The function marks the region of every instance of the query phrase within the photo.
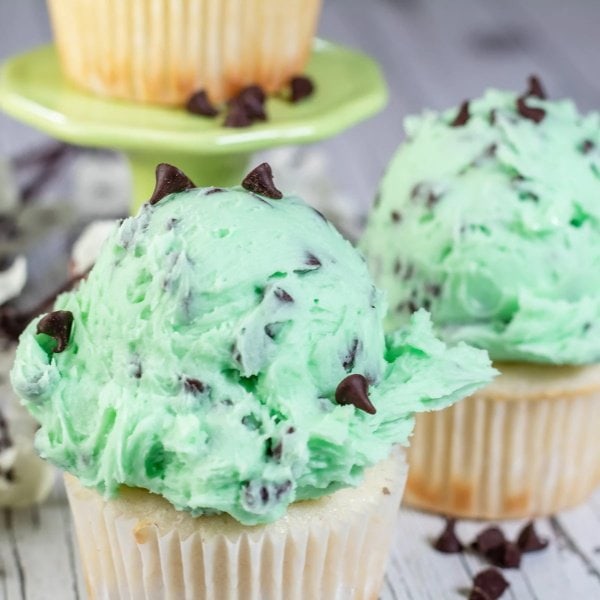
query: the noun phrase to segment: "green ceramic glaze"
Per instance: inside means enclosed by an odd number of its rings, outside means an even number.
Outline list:
[[[306,73],[316,82],[317,91],[313,97],[295,105],[278,98],[269,99],[267,107],[270,121],[242,129],[222,128],[222,119],[209,119],[188,114],[185,110],[108,99],[92,95],[69,84],[62,75],[54,46],[46,46],[7,60],[0,71],[0,108],[12,116],[57,138],[78,145],[116,149],[125,152],[130,159],[134,181],[134,210],[149,197],[154,183],[154,167],[159,161],[178,165],[199,185],[229,185],[240,180],[251,153],[276,146],[311,142],[332,136],[378,112],[385,104],[387,97],[386,87],[379,66],[366,55],[317,39]]]

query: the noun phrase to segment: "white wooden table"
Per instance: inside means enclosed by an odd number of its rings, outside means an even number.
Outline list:
[[[364,214],[373,198],[374,190],[389,157],[402,138],[401,118],[424,107],[442,108],[477,95],[489,85],[514,89],[524,86],[527,74],[539,73],[552,97],[572,96],[583,110],[600,106],[600,34],[600,2],[594,0],[422,0],[326,0],[320,35],[361,48],[379,59],[390,83],[391,101],[385,113],[335,139],[319,145],[331,155],[332,178]],[[0,513],[0,600],[68,600],[85,598],[68,509],[59,485],[50,501],[37,509]],[[503,598],[518,600],[600,600],[600,490],[588,504],[539,523],[540,532],[552,539],[547,551],[524,556],[521,569],[503,571],[511,586]],[[484,566],[473,554],[441,555],[432,550],[429,541],[441,531],[442,519],[403,509],[396,532],[396,538],[382,594],[384,600],[437,600],[465,598],[473,575]],[[43,0],[0,0],[0,59],[48,40],[50,35]],[[9,156],[36,146],[44,137],[0,115],[0,154]],[[484,525],[462,521],[457,528],[462,539],[469,542]],[[508,523],[502,527],[512,536],[523,523]]]

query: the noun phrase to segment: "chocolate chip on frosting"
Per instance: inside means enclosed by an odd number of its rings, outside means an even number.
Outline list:
[[[351,371],[354,367],[356,357],[359,346],[359,341],[356,337],[352,342],[342,364],[346,371]]]
[[[292,103],[296,103],[313,95],[315,88],[313,81],[309,78],[305,76],[296,76],[291,79],[290,84],[290,100]]]
[[[543,108],[527,106],[526,99],[532,97],[540,99],[545,99],[546,95],[544,90],[538,77],[531,75],[528,80],[528,88],[526,92],[517,99],[517,112],[523,117],[539,124],[544,118],[547,113]]]
[[[582,142],[581,147],[581,152],[584,154],[589,154],[595,147],[595,146],[594,142],[588,139],[587,139]]]
[[[156,168],[156,182],[154,191],[148,202],[152,205],[156,204],[165,197],[171,194],[191,189],[196,187],[194,183],[179,169],[167,163],[160,163]]]
[[[390,215],[393,222],[397,223],[401,221],[402,217],[402,215],[397,211],[392,211]]]
[[[205,390],[205,386],[203,382],[195,378],[186,378],[184,381],[184,387],[187,392],[194,394],[202,394]]]
[[[274,292],[275,297],[282,302],[287,303],[293,303],[294,301],[293,297],[287,292],[284,289],[280,288],[276,288]]]
[[[459,553],[463,551],[463,545],[458,538],[455,531],[456,520],[452,518],[447,518],[444,530],[433,544],[433,547],[440,552],[445,553]]]
[[[537,124],[543,120],[545,116],[545,110],[541,108],[533,107],[528,106],[525,102],[525,98],[519,97],[517,100],[517,110],[520,115],[525,118],[531,120]]]
[[[343,379],[337,387],[335,394],[336,402],[341,405],[352,405],[361,410],[370,414],[375,414],[376,410],[369,399],[368,392],[368,381],[363,375],[357,374],[352,374]]]
[[[548,546],[548,540],[544,538],[540,538],[535,529],[534,521],[529,521],[520,532],[517,539],[517,545],[522,553],[538,551],[544,549]]]
[[[211,102],[205,90],[199,90],[191,95],[186,104],[186,110],[193,114],[210,117],[214,117],[218,115],[219,112]]]
[[[38,334],[45,334],[55,339],[56,345],[52,352],[56,353],[62,353],[67,347],[71,332],[73,320],[73,314],[69,311],[61,311],[63,310],[50,313],[46,315],[38,322],[36,330]]]
[[[528,88],[525,94],[527,96],[531,96],[536,97],[540,99],[546,99],[546,94],[544,89],[538,76],[532,74],[528,79]]]
[[[242,187],[247,190],[272,199],[279,199],[283,198],[283,194],[274,186],[272,169],[268,163],[264,162],[258,166],[247,175],[242,182]]]
[[[459,110],[455,118],[451,123],[451,127],[460,127],[465,125],[468,121],[470,117],[469,105],[469,101],[465,100],[460,106]]]

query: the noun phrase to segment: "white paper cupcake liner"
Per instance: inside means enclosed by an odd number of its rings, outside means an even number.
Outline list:
[[[64,71],[71,80],[83,87],[98,94],[144,102],[183,105],[192,93],[202,89],[208,92],[213,101],[225,100],[246,85],[259,84],[268,92],[275,92],[287,83],[291,77],[302,73],[309,56],[321,6],[320,0],[104,0],[48,0],[55,37]]]
[[[600,483],[600,366],[582,367],[550,367],[519,365],[496,365],[502,373],[491,385],[444,411],[419,415],[408,455],[410,468],[405,499],[406,503],[424,509],[456,516],[493,519],[545,515],[583,502]]]
[[[96,492],[85,488],[72,476],[66,475],[65,479],[76,528],[89,597],[93,599],[128,600],[188,599],[193,600],[377,600],[382,583],[398,508],[406,477],[406,467],[402,451],[396,451],[391,458],[368,470],[364,482],[359,488],[342,490],[316,501],[299,502],[291,506],[283,519],[265,526],[246,527],[223,515],[194,518],[185,513],[175,511],[164,499],[140,490],[125,490],[118,499],[106,501]]]

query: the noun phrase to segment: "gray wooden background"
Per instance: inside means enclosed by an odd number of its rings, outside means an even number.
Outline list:
[[[364,214],[371,202],[377,182],[392,152],[402,139],[402,117],[425,107],[442,108],[479,94],[488,86],[522,89],[528,74],[539,73],[552,97],[572,96],[584,111],[600,107],[600,0],[325,0],[320,36],[363,49],[379,60],[389,83],[391,100],[386,110],[377,117],[332,140],[317,145],[328,154],[334,184],[356,202]],[[59,487],[52,501],[38,509],[0,513],[0,600],[80,599],[84,597],[68,511]],[[545,553],[527,556],[522,569],[505,573],[512,585],[504,597],[514,600],[600,600],[600,497],[598,493],[587,505],[540,522],[540,528],[552,541]],[[441,519],[404,509],[396,532],[396,542],[382,596],[386,600],[437,600],[466,598],[472,575],[484,566],[474,555],[441,556],[430,549],[430,540],[441,528]],[[43,0],[0,0],[0,59],[51,39]],[[0,114],[0,157],[12,157],[37,148],[46,138]],[[471,539],[482,524],[462,522],[458,529],[465,540]],[[513,535],[523,522],[507,523],[506,530]]]

